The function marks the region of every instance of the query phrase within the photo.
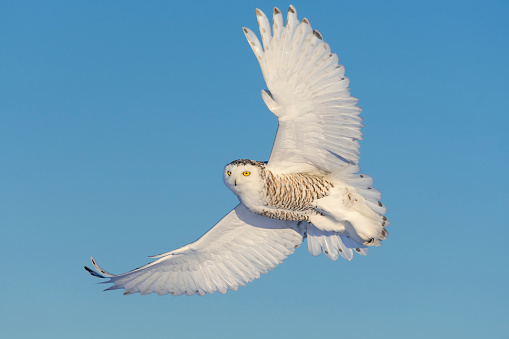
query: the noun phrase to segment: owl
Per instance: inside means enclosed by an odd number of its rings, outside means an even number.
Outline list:
[[[267,106],[278,118],[278,130],[268,162],[240,159],[227,164],[223,172],[224,183],[239,198],[239,204],[198,240],[175,250],[151,257],[157,260],[126,273],[115,275],[103,270],[92,257],[95,270],[85,267],[90,274],[100,278],[110,278],[105,282],[114,284],[106,290],[124,289],[124,293],[188,295],[234,291],[273,269],[298,248],[306,237],[310,254],[317,256],[323,252],[330,259],[337,260],[340,256],[350,261],[355,253],[367,255],[369,246],[379,246],[388,237],[386,208],[380,201],[381,193],[372,186],[373,180],[369,175],[359,173],[359,142],[362,138],[362,126],[361,110],[357,105],[358,100],[350,95],[349,80],[345,75],[345,70],[318,30],[313,30],[307,18],[298,21],[296,9],[290,5],[285,26],[280,9],[274,7],[272,28],[263,11],[256,10],[262,43],[249,28],[242,28],[259,63],[268,88],[262,91],[262,97]]]

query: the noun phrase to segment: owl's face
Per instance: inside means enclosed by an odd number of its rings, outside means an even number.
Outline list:
[[[261,195],[263,187],[263,171],[266,163],[243,159],[236,160],[227,165],[224,170],[224,181],[226,185],[233,193],[237,195],[242,202],[247,205],[254,199],[258,200]]]

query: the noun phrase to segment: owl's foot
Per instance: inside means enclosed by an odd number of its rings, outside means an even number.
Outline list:
[[[338,221],[325,215],[320,214],[316,214],[309,217],[309,222],[310,222],[317,228],[324,231],[340,232],[345,232],[345,228],[344,223]]]

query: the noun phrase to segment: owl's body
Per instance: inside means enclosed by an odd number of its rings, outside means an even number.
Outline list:
[[[313,29],[306,18],[299,22],[294,6],[290,6],[285,24],[280,10],[274,7],[272,25],[262,11],[256,10],[262,43],[249,28],[242,28],[260,65],[268,90],[262,90],[262,99],[278,119],[278,129],[269,161],[235,160],[224,168],[224,183],[238,198],[240,203],[198,240],[175,250],[155,256],[157,260],[129,272],[117,275],[105,271],[92,259],[96,271],[85,267],[93,276],[109,278],[108,283],[114,283],[108,290],[125,289],[124,293],[188,295],[221,292],[235,290],[275,268],[307,238],[309,252],[316,257],[322,253],[334,261],[341,257],[351,261],[354,253],[367,256],[369,246],[380,246],[388,234],[385,228],[390,224],[384,216],[386,209],[380,201],[381,193],[372,187],[373,181],[369,175],[359,173],[359,142],[362,138],[362,126],[361,110],[357,105],[358,100],[350,95],[349,80],[345,75],[345,70],[319,32]]]
[[[244,159],[238,159],[225,166],[224,179],[226,185],[251,212],[274,219],[293,221],[304,221],[312,223],[316,228],[325,231],[341,233],[348,233],[348,236],[365,245],[375,245],[379,244],[378,240],[383,240],[387,233],[384,229],[387,224],[386,219],[383,215],[386,208],[377,200],[379,214],[367,205],[366,200],[354,187],[345,183],[346,177],[332,174],[328,175],[301,173],[278,173],[273,171],[263,162]],[[369,185],[371,178],[366,175],[358,175],[366,189],[375,192]]]

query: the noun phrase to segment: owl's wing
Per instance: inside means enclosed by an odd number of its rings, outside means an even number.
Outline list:
[[[114,283],[106,290],[125,289],[124,294],[139,293],[143,295],[153,293],[179,295],[183,294],[190,295],[196,294],[200,295],[217,292],[224,293],[229,289],[236,291],[239,286],[243,286],[276,267],[302,243],[304,230],[299,230],[299,225],[295,222],[276,220],[254,214],[247,209],[242,203],[235,208],[198,240],[178,249],[153,257],[159,259],[146,265],[126,273],[118,275],[114,275],[104,270],[92,259],[92,263],[98,272],[86,267],[87,271],[94,276],[111,279],[105,283]]]
[[[279,9],[275,8],[273,14],[273,32],[265,14],[257,8],[256,12],[262,39],[263,47],[254,33],[246,28],[242,28],[260,64],[269,91],[262,91],[262,96],[269,109],[277,116],[279,125],[269,162],[270,167],[287,172],[300,172],[317,169],[328,174],[346,163],[356,164],[359,159],[359,145],[358,140],[362,140],[362,126],[361,109],[356,105],[359,100],[351,96],[348,88],[349,79],[344,76],[345,70],[343,66],[338,64],[338,56],[332,52],[318,31],[312,29],[309,21],[305,18],[299,23],[295,8],[290,6],[285,28],[283,24],[283,18]]]

